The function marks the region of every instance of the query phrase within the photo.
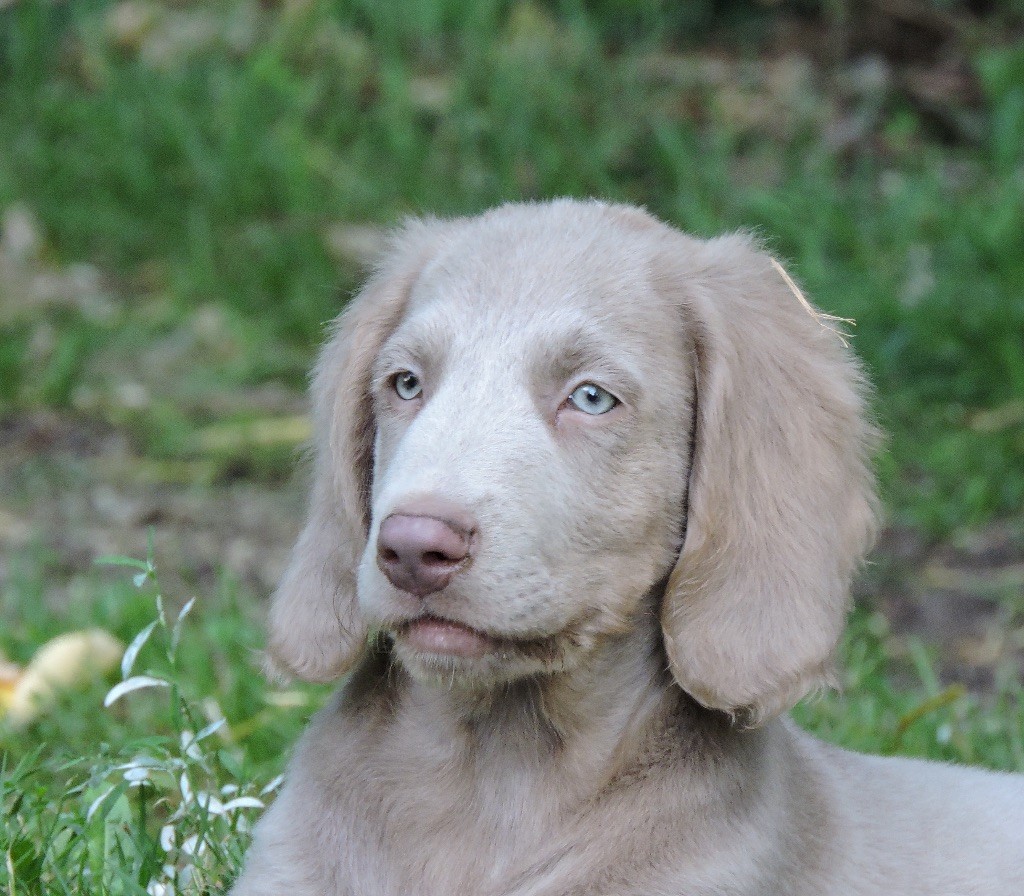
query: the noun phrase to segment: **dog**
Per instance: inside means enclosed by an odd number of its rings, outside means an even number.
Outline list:
[[[819,742],[796,728],[785,713],[802,695],[831,683],[833,656],[849,607],[849,580],[874,537],[876,505],[870,459],[877,435],[865,408],[865,376],[830,319],[814,310],[778,264],[745,234],[698,241],[630,206],[565,200],[503,206],[474,218],[411,221],[397,231],[374,275],[340,317],[315,371],[312,393],[317,424],[309,514],[270,610],[269,653],[278,666],[305,680],[344,682],[295,749],[285,787],[259,825],[233,896],[985,896],[1024,895],[1024,777],[916,760],[866,757]]]

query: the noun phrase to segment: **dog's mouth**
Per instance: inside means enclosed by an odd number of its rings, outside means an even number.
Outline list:
[[[478,659],[498,649],[502,642],[498,639],[484,632],[454,621],[431,615],[424,615],[411,620],[401,625],[395,632],[396,638],[419,653],[466,659]]]
[[[456,620],[428,613],[411,618],[393,620],[382,629],[398,652],[398,658],[414,674],[441,675],[451,687],[457,680],[491,684],[537,674],[547,674],[564,671],[570,661],[593,640],[572,625],[553,634],[499,633],[478,629]]]

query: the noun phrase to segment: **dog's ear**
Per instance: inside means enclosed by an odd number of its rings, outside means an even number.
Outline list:
[[[681,239],[656,265],[657,286],[678,302],[693,344],[695,410],[685,543],[669,580],[662,612],[664,640],[673,676],[697,701],[755,725],[785,710],[808,691],[830,681],[833,654],[848,612],[850,577],[873,539],[876,513],[870,457],[877,435],[864,410],[865,383],[858,363],[829,319],[813,309],[778,263],[744,236],[730,236],[704,243]]]
[[[311,390],[314,417],[313,478],[308,517],[270,606],[268,651],[272,665],[308,681],[329,681],[347,672],[362,653],[368,634],[356,610],[356,571],[368,537],[375,431],[371,389],[371,367],[385,340],[397,326],[417,276],[445,231],[445,225],[432,221],[412,221],[394,234],[375,273],[334,323],[332,337],[322,351],[314,373]]]

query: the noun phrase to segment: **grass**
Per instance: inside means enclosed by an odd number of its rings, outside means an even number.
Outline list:
[[[26,726],[0,725],[0,851],[8,860],[0,870],[0,890],[12,894],[151,894],[223,892],[238,866],[254,815],[276,789],[286,749],[324,695],[305,688],[273,689],[258,672],[258,626],[242,610],[229,583],[192,618],[189,604],[165,605],[151,556],[145,561],[113,558],[122,565],[131,562],[133,583],[97,577],[89,598],[59,613],[41,610],[33,616],[20,609],[26,592],[46,574],[45,565],[24,572],[4,596],[4,611],[20,622],[0,643],[14,656],[20,646],[50,631],[100,624],[132,645],[118,675],[124,682],[150,684],[117,697],[110,680],[87,680],[89,686],[61,695],[60,702]]]
[[[707,236],[738,227],[757,230],[823,310],[857,320],[854,343],[878,388],[877,414],[891,437],[879,465],[890,519],[937,539],[1019,513],[1024,500],[1024,292],[1024,43],[993,26],[964,43],[979,99],[936,120],[891,79],[847,83],[848,70],[822,72],[788,56],[758,59],[769,14],[757,3],[557,2],[443,0],[177,4],[22,1],[0,5],[0,213],[25,212],[40,236],[24,259],[0,255],[0,420],[47,409],[111,426],[128,435],[148,477],[203,486],[241,476],[270,483],[289,475],[304,426],[292,415],[323,327],[362,276],[353,227],[386,226],[410,213],[464,214],[507,200],[590,194],[642,204],[681,228]],[[60,632],[100,625],[127,643],[158,620],[127,676],[148,672],[170,684],[133,692],[101,709],[118,674],[68,694],[26,729],[0,723],[0,893],[218,893],[235,873],[255,808],[213,811],[237,798],[265,799],[303,723],[325,697],[323,689],[277,688],[259,675],[257,601],[229,579],[203,593],[171,644],[181,594],[160,601],[153,571],[96,570],[79,580],[69,604],[45,599],[66,561],[33,546],[11,554],[0,598],[0,649],[19,663]],[[914,641],[901,651],[880,616],[860,610],[843,647],[844,691],[798,707],[798,720],[824,737],[857,749],[927,756],[1024,771],[1020,687],[1008,669],[984,699],[938,683],[934,656]],[[1006,21],[1020,23],[1024,10],[1010,1],[996,7]],[[55,273],[64,279],[46,293],[37,278]],[[711,28],[726,51],[706,52]]]

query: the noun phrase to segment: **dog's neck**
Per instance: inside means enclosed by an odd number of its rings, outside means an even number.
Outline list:
[[[571,774],[587,789],[610,780],[633,763],[659,719],[675,713],[680,703],[691,703],[672,681],[661,646],[656,614],[647,604],[628,632],[608,637],[573,669],[484,689],[467,689],[435,681],[419,681],[394,664],[373,687],[375,695],[365,694],[387,718],[386,724],[399,725],[406,734],[415,729],[422,744],[438,743],[438,759],[444,762],[472,757],[475,767],[490,764],[497,768],[557,773],[562,781]]]

